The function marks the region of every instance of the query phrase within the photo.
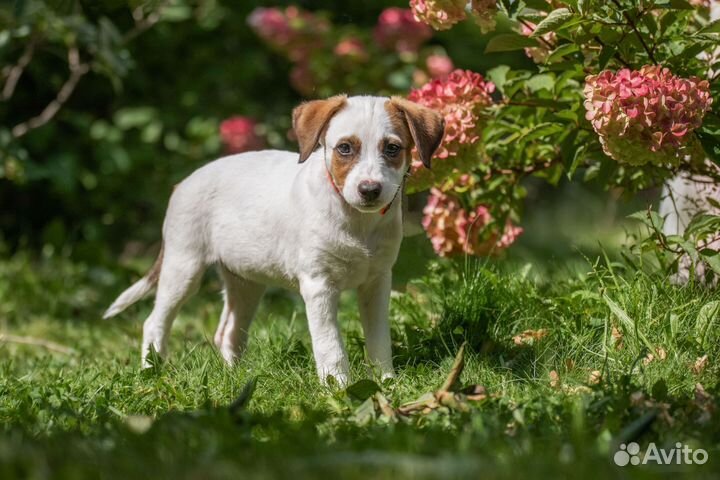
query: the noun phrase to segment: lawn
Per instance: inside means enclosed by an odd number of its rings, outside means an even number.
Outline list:
[[[298,297],[279,291],[269,291],[252,329],[249,351],[237,367],[226,367],[212,345],[212,335],[220,313],[219,282],[210,274],[201,292],[183,310],[172,333],[170,361],[146,371],[139,371],[141,325],[151,306],[147,300],[112,321],[100,321],[101,310],[146,264],[109,269],[81,264],[55,256],[37,260],[20,253],[0,262],[0,331],[9,336],[0,345],[0,478],[317,478],[387,478],[650,477],[683,473],[712,478],[718,471],[720,432],[717,414],[719,340],[717,295],[698,286],[676,287],[657,275],[636,270],[618,259],[614,234],[599,227],[574,236],[573,245],[555,240],[555,254],[537,247],[541,234],[519,244],[509,258],[501,261],[459,260],[455,262],[425,261],[427,245],[415,237],[405,244],[391,309],[397,378],[378,385],[364,359],[362,336],[352,294],[344,297],[340,316],[357,384],[345,391],[321,386],[316,378],[302,304]],[[620,444],[630,442],[672,450],[677,442],[709,452],[705,465],[616,466],[612,459]],[[408,414],[401,406],[440,390],[463,343],[465,368],[452,390],[470,395],[447,393]],[[17,343],[27,338],[46,342],[40,346]],[[607,256],[593,241],[607,242]],[[537,216],[536,223],[553,219]]]

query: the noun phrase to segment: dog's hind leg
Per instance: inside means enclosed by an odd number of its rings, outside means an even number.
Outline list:
[[[162,357],[167,356],[167,341],[171,326],[181,306],[196,290],[205,268],[204,264],[198,257],[167,249],[162,263],[154,307],[150,315],[143,325],[142,364],[144,368],[152,367],[149,357],[151,347]]]
[[[265,286],[237,276],[221,266],[219,270],[225,286],[224,297],[225,301],[219,324],[214,338],[215,343],[226,362],[231,365],[241,356],[246,346],[249,328],[257,308],[265,290]]]

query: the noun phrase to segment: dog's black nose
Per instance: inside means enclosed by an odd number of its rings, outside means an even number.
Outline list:
[[[367,201],[372,201],[378,198],[381,192],[382,188],[381,184],[377,182],[371,181],[363,181],[359,183],[358,188],[359,193],[362,198]]]

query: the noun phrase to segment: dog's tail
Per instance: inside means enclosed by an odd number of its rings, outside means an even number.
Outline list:
[[[150,270],[146,275],[123,292],[112,304],[103,315],[103,319],[107,319],[115,316],[125,310],[125,309],[143,298],[153,290],[157,285],[162,265],[163,257],[163,246],[161,248],[158,256]]]

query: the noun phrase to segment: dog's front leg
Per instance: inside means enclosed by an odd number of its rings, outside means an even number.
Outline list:
[[[358,295],[360,316],[365,334],[367,351],[370,362],[379,370],[382,379],[394,377],[394,372],[392,359],[390,329],[388,316],[389,312],[389,303],[391,288],[391,272],[387,271],[377,277],[371,279],[358,288]]]
[[[337,319],[337,313],[340,291],[325,279],[317,278],[307,278],[300,281],[300,291],[305,303],[317,371],[321,381],[327,384],[329,377],[333,376],[340,386],[347,385],[349,378],[349,363],[344,347]]]

